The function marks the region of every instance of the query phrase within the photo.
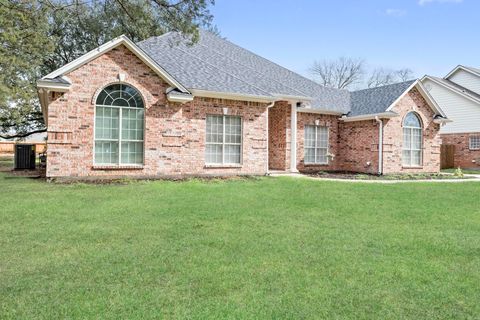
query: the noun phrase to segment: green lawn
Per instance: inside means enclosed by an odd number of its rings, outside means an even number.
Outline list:
[[[310,319],[315,318],[338,319],[479,319],[480,310],[480,184],[473,182],[453,184],[427,183],[396,184],[392,185],[314,181],[305,179],[273,178],[222,181],[154,182],[139,182],[122,185],[51,184],[23,178],[8,178],[0,173],[0,319],[155,319]]]

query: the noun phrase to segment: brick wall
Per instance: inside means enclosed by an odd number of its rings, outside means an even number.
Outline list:
[[[204,98],[197,98],[193,101],[183,105],[166,101],[165,89],[169,86],[131,52],[122,46],[114,49],[68,74],[73,84],[70,92],[63,94],[58,93],[50,95],[48,137],[47,177],[131,176],[203,175],[208,174],[220,175],[237,174],[265,174],[267,167],[266,104],[241,101]],[[146,110],[145,117],[145,138],[144,167],[139,169],[117,168],[98,168],[93,165],[94,126],[95,98],[97,93],[108,84],[117,82],[119,73],[125,74],[125,83],[138,89],[145,101]],[[243,161],[241,166],[226,168],[205,168],[205,142],[206,114],[223,114],[223,107],[229,107],[228,114],[241,116],[243,120]]]
[[[473,168],[480,169],[480,150],[470,150],[469,145],[469,136],[479,136],[480,132],[476,133],[469,133],[447,134],[441,134],[442,144],[447,145],[455,145],[454,160],[454,166],[464,168]]]
[[[338,140],[338,150],[339,154],[338,161],[338,170],[355,172],[378,173],[378,125],[375,120],[369,120],[367,121],[343,122],[340,123],[340,132]]]
[[[338,129],[339,125],[338,116],[309,113],[302,113],[297,113],[297,169],[301,172],[311,172],[327,170],[337,170],[338,157],[339,153],[338,146],[338,135],[339,131]],[[304,157],[305,127],[307,125],[316,125],[317,121],[319,126],[326,126],[329,130],[329,148],[328,152],[334,155],[333,159],[329,159],[328,165],[319,165],[305,164]]]
[[[399,116],[388,120],[384,122],[384,156],[383,170],[385,174],[394,173],[437,172],[440,170],[440,147],[441,141],[439,133],[440,125],[433,122],[434,113],[428,105],[426,101],[421,95],[415,87],[395,105],[392,111],[397,112]],[[402,158],[403,130],[402,125],[405,115],[411,111],[415,111],[421,118],[423,125],[423,166],[416,168],[410,168],[402,166]]]
[[[289,168],[289,160],[287,164],[287,160],[290,156],[287,152],[287,128],[290,127],[290,111],[291,113],[290,105],[285,102],[281,101],[275,103],[275,105],[269,109],[269,168],[272,170],[285,170]]]

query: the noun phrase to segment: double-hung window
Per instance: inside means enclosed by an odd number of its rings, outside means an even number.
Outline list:
[[[422,126],[420,118],[413,112],[409,112],[406,116],[403,123],[403,146],[402,161],[404,166],[410,166],[417,167],[422,165]]]
[[[139,165],[143,164],[144,142],[144,103],[138,91],[132,87],[122,84],[115,84],[107,87],[101,91],[96,100],[95,129],[95,139],[94,162],[97,165]]]
[[[242,160],[242,119],[236,116],[216,115],[207,115],[206,120],[206,164],[223,165],[240,164]]]
[[[480,135],[476,135],[474,136],[470,136],[469,139],[469,149],[472,150],[480,150]]]
[[[304,158],[304,162],[307,164],[328,164],[328,127],[324,126],[320,126],[306,125],[305,128],[305,138],[304,149],[305,153]]]

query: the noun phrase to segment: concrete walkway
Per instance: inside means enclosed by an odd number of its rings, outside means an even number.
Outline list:
[[[345,179],[327,178],[315,177],[299,173],[282,172],[276,171],[274,172],[270,172],[269,176],[274,177],[288,177],[314,180],[321,181],[349,182],[358,183],[374,183],[385,184],[408,183],[453,183],[476,182],[480,182],[480,175],[465,174],[464,176],[469,178],[467,179],[450,179],[410,180],[372,180],[350,179]]]

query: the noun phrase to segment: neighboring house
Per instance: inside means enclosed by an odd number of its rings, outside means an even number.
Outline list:
[[[455,149],[454,152],[454,166],[465,168],[480,168],[480,69],[462,66],[457,66],[444,79],[431,76],[426,76],[421,80],[427,90],[453,122],[447,124],[441,128],[440,132],[443,145],[453,145]]]
[[[47,177],[112,177],[135,176],[145,177],[203,175],[263,175],[272,170],[293,171],[343,170],[372,173],[416,172],[438,172],[440,164],[440,125],[448,120],[441,109],[425,90],[420,81],[413,81],[377,88],[353,92],[328,88],[322,86],[217,36],[201,30],[199,42],[189,47],[176,33],[150,38],[137,44],[122,35],[46,76],[37,82],[43,112],[48,129]]]

